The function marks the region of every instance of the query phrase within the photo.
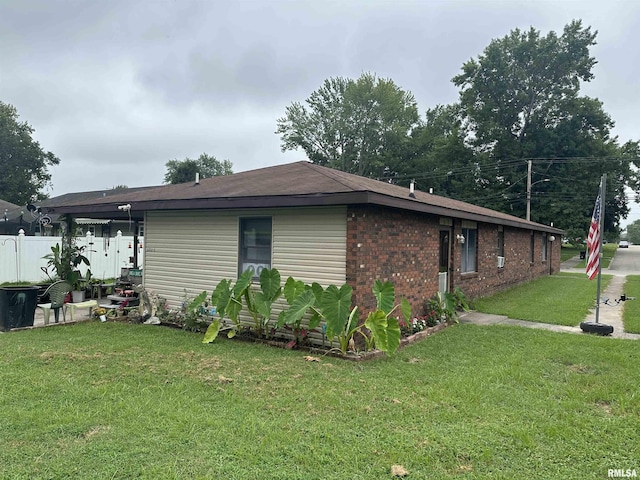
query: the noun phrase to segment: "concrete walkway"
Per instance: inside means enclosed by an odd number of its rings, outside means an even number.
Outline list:
[[[614,331],[611,337],[629,339],[640,340],[640,335],[624,332],[622,316],[624,302],[620,301],[627,274],[603,268],[602,273],[613,275],[606,289],[601,292],[601,298],[599,316],[599,323],[607,324],[614,326]],[[512,325],[558,332],[584,334],[579,326],[563,326],[513,319],[499,315],[493,315],[472,311],[463,313],[460,317],[461,323],[471,323],[479,325]],[[575,266],[581,261],[577,256],[561,264],[561,271],[585,274],[584,269],[576,269]],[[583,321],[595,322],[595,306]]]

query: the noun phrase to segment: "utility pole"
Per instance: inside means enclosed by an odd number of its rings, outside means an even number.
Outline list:
[[[531,191],[532,183],[531,185],[532,177],[532,161],[530,158],[528,161],[527,183],[526,202],[526,220],[530,222],[531,199]]]

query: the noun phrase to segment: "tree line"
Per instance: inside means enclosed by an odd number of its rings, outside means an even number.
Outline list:
[[[328,79],[303,102],[292,102],[276,123],[282,151],[302,149],[312,163],[402,185],[414,180],[419,188],[525,218],[528,203],[531,220],[565,229],[571,238],[585,238],[602,173],[607,173],[605,231],[618,233],[620,220],[629,213],[629,191],[639,196],[640,183],[636,170],[640,156],[640,143],[632,140],[622,144],[612,134],[614,122],[599,99],[581,95],[580,85],[592,81],[596,59],[589,54],[598,34],[577,20],[566,25],[561,33],[514,29],[504,37],[492,40],[482,53],[463,64],[460,73],[450,80],[460,89],[458,102],[429,108],[421,118],[414,96],[390,80],[368,72],[355,79],[337,77]],[[25,122],[19,123],[15,108],[0,101],[0,164],[7,173],[0,176],[0,190],[5,201],[20,204],[44,198],[43,189],[50,181],[49,167],[61,161],[31,139],[32,128]],[[168,160],[164,183],[180,183],[194,180],[197,171],[202,178],[233,173],[231,162],[203,153],[198,159]]]
[[[302,149],[314,163],[403,185],[415,180],[419,188],[525,218],[528,202],[531,220],[565,229],[571,238],[585,238],[597,194],[601,174],[607,173],[605,230],[617,233],[620,220],[629,213],[628,188],[638,194],[639,186],[636,171],[640,150],[637,140],[622,144],[610,133],[615,124],[598,99],[580,95],[581,84],[592,80],[596,59],[589,54],[598,33],[574,20],[559,35],[552,31],[545,36],[533,28],[523,32],[517,28],[504,37],[492,40],[480,55],[467,61],[452,81],[460,90],[458,102],[429,108],[421,119],[414,97],[389,79],[377,78],[375,74],[365,73],[358,79],[330,78],[303,103],[295,102],[286,108],[284,116],[276,121],[282,150]]]

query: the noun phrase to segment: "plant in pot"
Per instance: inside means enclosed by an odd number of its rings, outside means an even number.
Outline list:
[[[84,292],[82,288],[83,283],[89,281],[91,277],[91,272],[89,268],[84,279],[78,267],[83,264],[89,267],[90,265],[89,261],[84,254],[85,247],[78,246],[73,235],[73,222],[70,218],[67,222],[68,227],[65,231],[62,241],[62,245],[56,243],[56,245],[51,247],[51,253],[47,254],[43,258],[47,260],[47,266],[43,269],[51,279],[51,276],[48,272],[52,270],[55,278],[66,281],[72,286],[72,294],[74,303],[82,302],[84,299]]]

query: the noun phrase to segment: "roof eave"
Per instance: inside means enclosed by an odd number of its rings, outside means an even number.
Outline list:
[[[561,230],[550,226],[515,218],[508,219],[435,205],[410,198],[405,199],[368,191],[352,191],[350,192],[324,193],[301,195],[274,195],[250,197],[225,197],[182,199],[164,199],[140,201],[131,201],[131,210],[126,213],[117,208],[122,202],[48,207],[46,212],[60,214],[68,213],[96,218],[127,219],[142,220],[145,211],[178,210],[202,210],[209,209],[216,210],[326,206],[367,204],[378,205],[447,217],[457,218],[485,223],[509,226],[517,228],[529,228],[559,234],[565,233]]]

